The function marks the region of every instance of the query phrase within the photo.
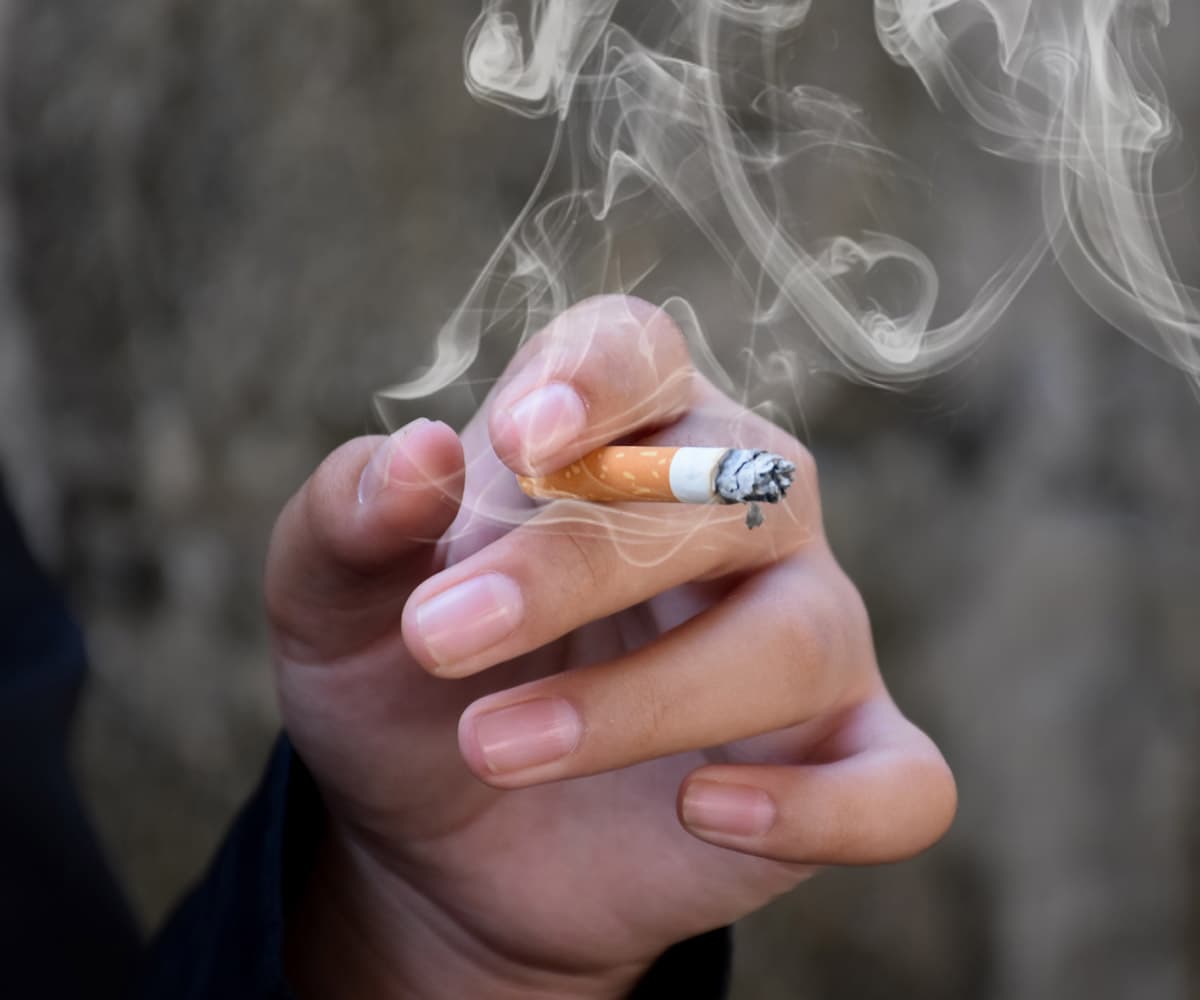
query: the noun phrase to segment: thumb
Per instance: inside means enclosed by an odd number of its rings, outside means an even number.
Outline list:
[[[362,437],[347,443],[329,455],[285,507],[276,524],[268,553],[265,581],[266,606],[278,649],[286,658],[306,662],[323,662],[358,652],[397,626],[407,594],[430,573],[434,544],[454,519],[461,501],[465,472],[462,446],[455,432],[443,423],[419,419],[389,436]]]

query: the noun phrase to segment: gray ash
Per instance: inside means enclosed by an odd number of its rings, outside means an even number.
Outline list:
[[[718,496],[724,503],[747,503],[751,505],[747,515],[747,526],[752,529],[763,522],[763,516],[756,503],[776,504],[784,498],[788,489],[793,483],[795,465],[778,455],[761,450],[733,449],[722,459],[716,476],[715,487]]]

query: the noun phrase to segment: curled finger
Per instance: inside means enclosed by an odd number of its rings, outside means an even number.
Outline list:
[[[681,788],[678,810],[682,824],[699,838],[718,845],[773,860],[806,865],[856,865],[886,863],[910,858],[939,840],[952,822],[957,802],[954,780],[948,766],[931,741],[885,700],[861,706],[857,713],[877,716],[870,724],[877,730],[868,743],[842,759],[812,764],[716,765],[694,771]]]

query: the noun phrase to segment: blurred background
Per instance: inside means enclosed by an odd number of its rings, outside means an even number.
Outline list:
[[[428,341],[527,197],[549,147],[546,127],[474,103],[462,88],[461,47],[478,0],[123,0],[8,0],[4,12],[0,323],[0,460],[28,533],[65,582],[89,636],[93,666],[74,757],[99,827],[149,929],[157,925],[200,872],[257,777],[277,728],[259,596],[262,559],[275,513],[327,450],[372,426],[370,393],[428,360]],[[805,375],[795,417],[822,470],[827,519],[836,550],[871,607],[883,671],[902,708],[939,741],[960,780],[961,814],[946,841],[912,864],[824,874],[739,927],[735,998],[1185,999],[1200,994],[1200,405],[1185,378],[1099,321],[1048,264],[983,348],[948,374],[900,392],[858,386],[828,368]],[[817,81],[861,99],[875,128],[935,190],[941,210],[921,234],[953,302],[969,299],[1000,247],[1016,247],[1036,222],[1036,176],[981,154],[935,110],[917,81],[878,51],[869,4],[817,3],[806,47]],[[1200,149],[1200,10],[1180,2],[1164,42],[1171,100],[1185,131],[1172,224],[1196,235],[1195,151]],[[1179,262],[1185,277],[1200,274],[1195,245]],[[719,341],[720,302],[703,319]]]

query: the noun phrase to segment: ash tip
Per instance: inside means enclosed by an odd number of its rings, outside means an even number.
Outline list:
[[[781,501],[792,484],[796,469],[794,464],[778,455],[757,449],[732,449],[721,461],[714,485],[718,496],[724,503],[775,504]],[[762,523],[762,513],[753,507],[747,518],[748,526],[752,528]]]

